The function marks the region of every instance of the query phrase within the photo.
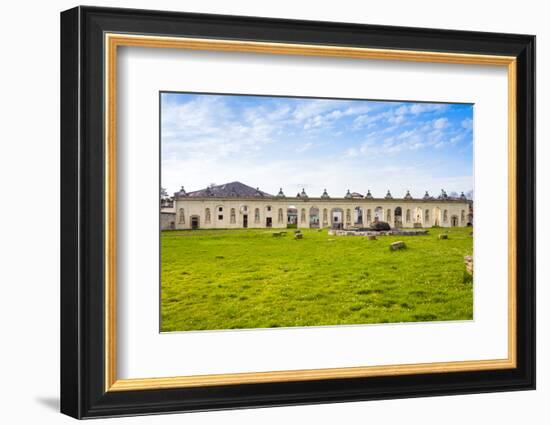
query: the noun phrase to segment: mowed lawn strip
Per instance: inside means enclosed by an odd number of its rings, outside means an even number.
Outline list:
[[[457,320],[471,320],[473,316],[473,292],[471,278],[466,274],[463,257],[472,254],[473,239],[470,235],[472,228],[432,228],[426,236],[382,236],[373,241],[359,236],[329,236],[327,230],[302,229],[303,239],[295,240],[291,229],[285,236],[274,237],[269,229],[165,231],[161,233],[161,331],[207,330],[332,325]],[[396,240],[405,241],[407,249],[390,252],[389,245]],[[438,234],[448,233],[448,240],[438,240]]]

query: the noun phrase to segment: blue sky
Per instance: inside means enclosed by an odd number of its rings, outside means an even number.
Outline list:
[[[319,196],[326,187],[331,196],[343,196],[348,189],[364,194],[369,188],[374,196],[384,196],[388,188],[396,198],[409,189],[414,196],[422,196],[427,189],[434,196],[443,188],[449,193],[473,190],[473,105],[429,103],[225,95],[161,93],[161,184],[171,194],[182,185],[189,191],[200,189],[212,183],[220,184],[237,180],[276,195],[281,186],[286,195],[293,196],[304,187],[309,196]]]

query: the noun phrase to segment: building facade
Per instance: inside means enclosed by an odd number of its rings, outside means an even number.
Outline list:
[[[472,225],[471,201],[467,200],[463,194],[458,198],[449,198],[444,191],[435,199],[427,193],[422,199],[414,199],[408,191],[404,198],[393,198],[389,191],[384,198],[375,198],[368,192],[366,196],[349,192],[342,198],[331,198],[326,191],[319,197],[309,197],[304,190],[293,197],[286,197],[281,189],[278,195],[271,195],[238,182],[223,185],[214,186],[198,191],[186,193],[184,189],[174,194],[172,210],[175,214],[175,229],[231,229],[254,228],[338,228],[345,229],[367,227],[375,221],[386,221],[394,228],[421,227],[454,227]]]

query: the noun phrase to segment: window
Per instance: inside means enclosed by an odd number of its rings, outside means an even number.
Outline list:
[[[235,224],[236,223],[236,219],[235,208],[231,208],[230,213],[230,222],[231,224]]]
[[[267,211],[270,212],[271,210],[271,206],[267,206]]]
[[[448,218],[448,211],[446,210],[444,210],[443,215],[443,222],[447,222]]]
[[[218,207],[218,211],[221,212],[223,212],[223,207]]]
[[[206,208],[205,211],[205,223],[210,223],[211,219],[211,217],[210,208]]]
[[[184,210],[185,209],[181,208],[179,210],[179,223],[184,224],[185,224],[185,215]]]
[[[260,212],[259,208],[256,208],[255,211],[255,221],[257,224],[260,220]]]
[[[223,220],[223,215],[218,215],[218,220]]]

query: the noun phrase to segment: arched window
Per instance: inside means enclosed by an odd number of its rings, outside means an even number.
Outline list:
[[[406,222],[409,223],[411,222],[411,211],[412,210],[408,209],[406,211]]]
[[[427,223],[429,222],[430,218],[429,214],[429,210],[427,208],[425,211],[424,221]]]
[[[284,209],[280,208],[278,210],[278,223],[283,223],[283,210]]]
[[[306,211],[303,207],[301,210],[301,217],[300,219],[301,223],[305,223],[306,221]]]
[[[446,210],[444,210],[443,215],[443,222],[447,222],[448,220],[448,211]]]
[[[181,224],[185,224],[185,217],[184,208],[180,208],[179,211],[179,223]]]
[[[386,216],[386,221],[389,223],[391,220],[391,209],[387,209]]]
[[[463,210],[461,210],[461,223],[464,224],[465,222],[465,211]]]
[[[260,212],[259,208],[255,208],[255,222],[258,223],[260,222]]]
[[[210,223],[211,219],[211,217],[210,208],[206,208],[205,211],[205,223]]]
[[[235,208],[231,208],[230,213],[230,222],[231,224],[235,224],[236,222],[236,213]]]

